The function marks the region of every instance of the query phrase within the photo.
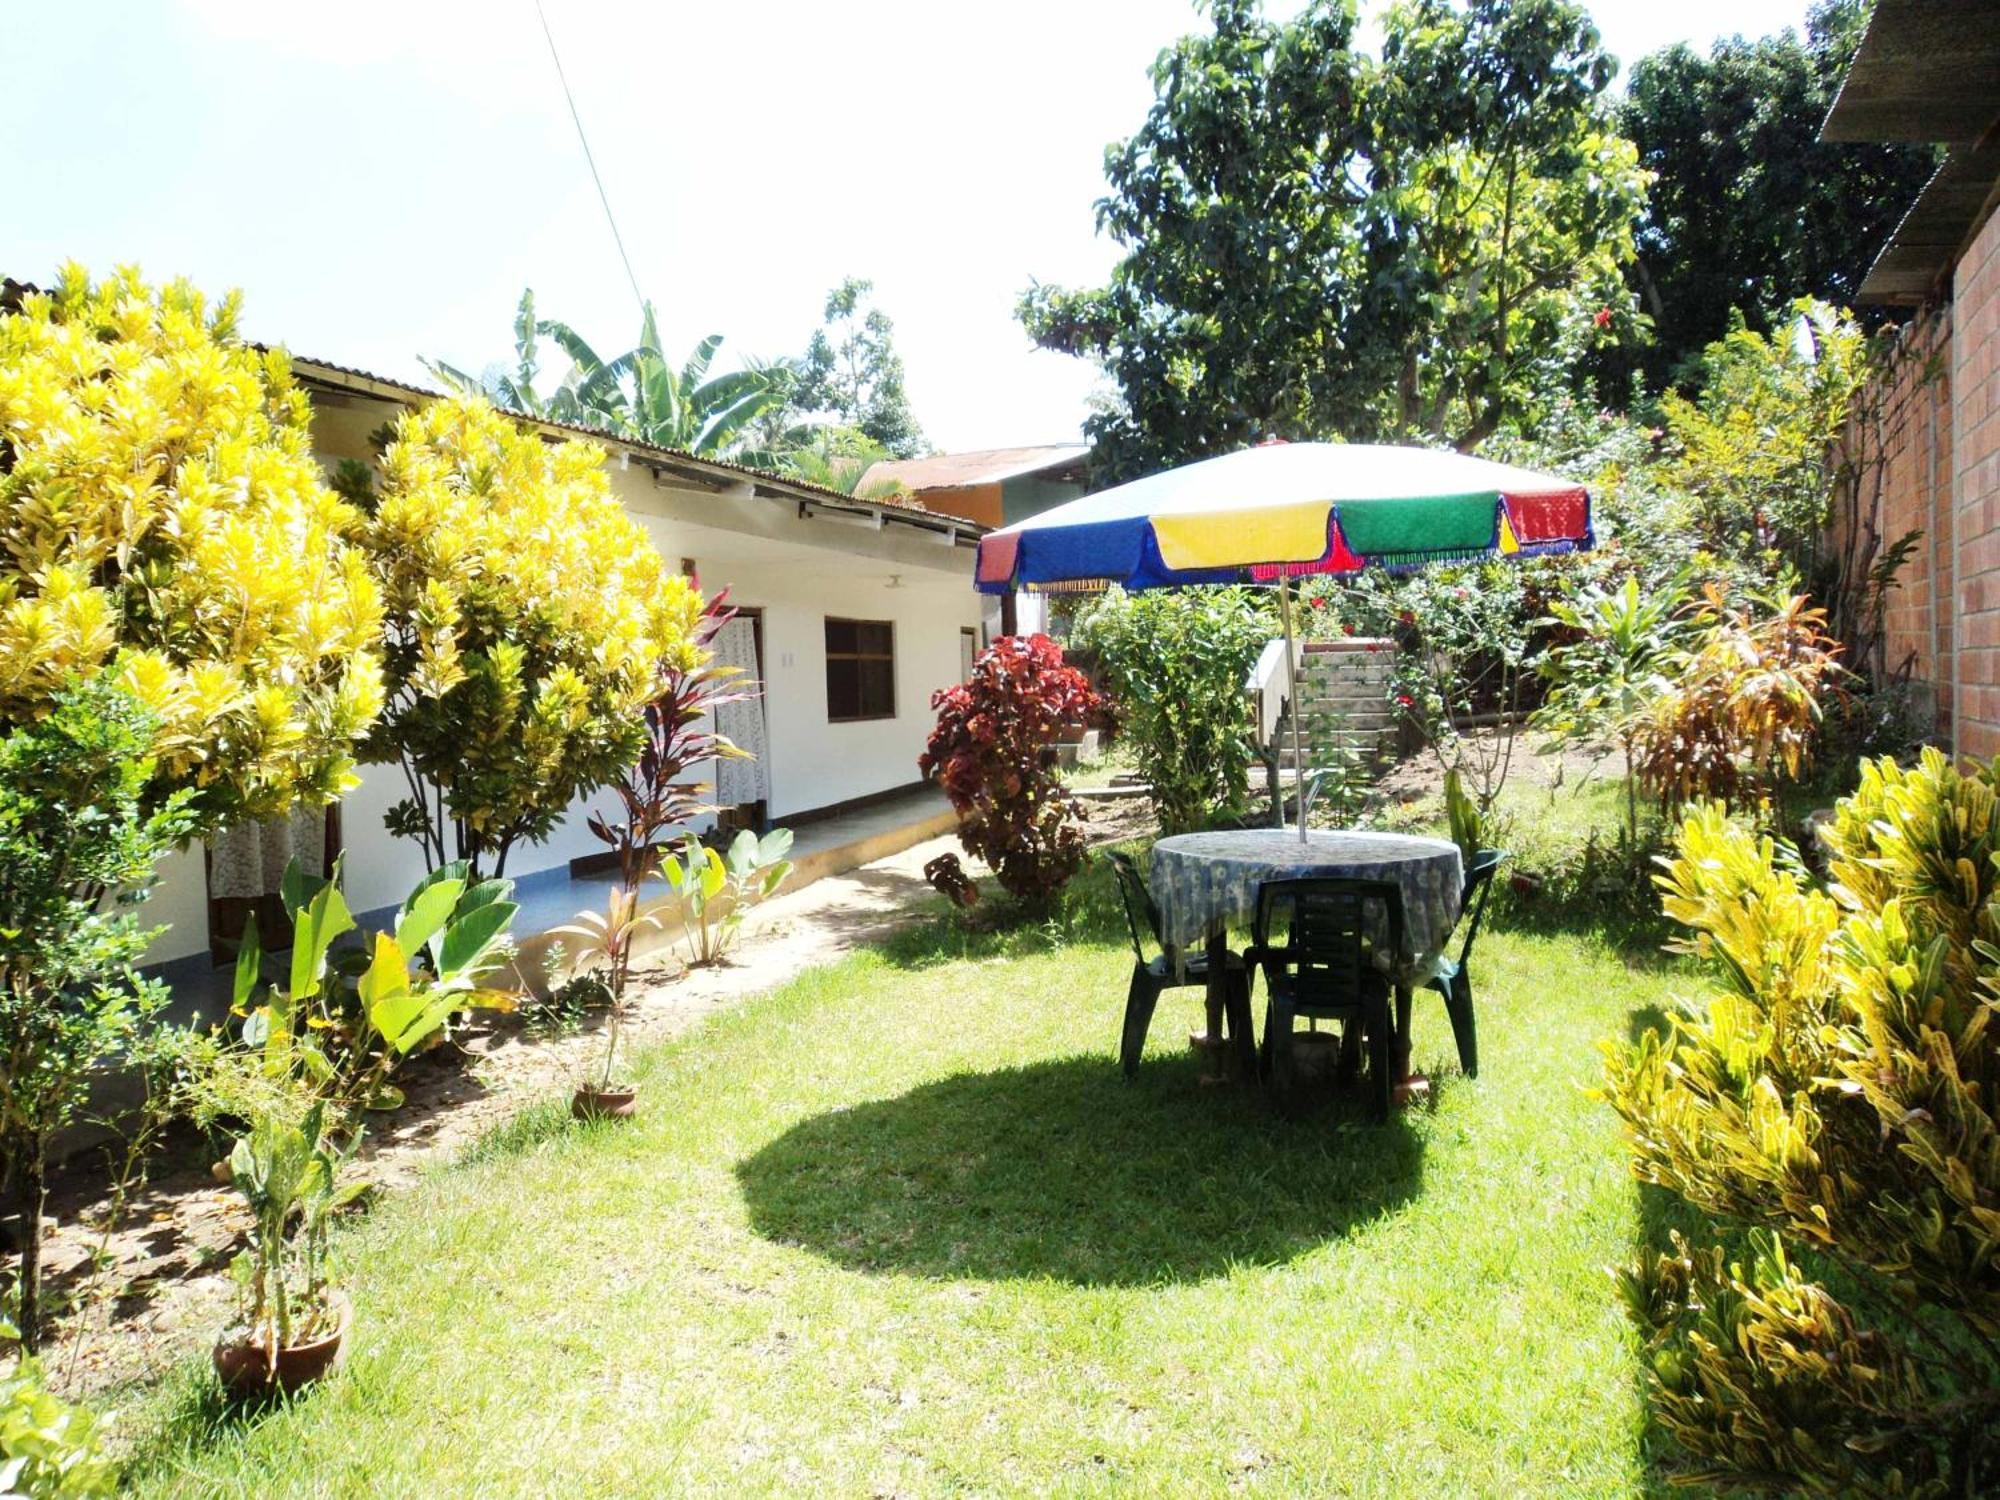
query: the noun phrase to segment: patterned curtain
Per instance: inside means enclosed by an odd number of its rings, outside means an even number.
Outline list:
[[[252,899],[276,893],[290,859],[296,857],[307,872],[318,875],[325,866],[326,810],[320,806],[298,806],[291,813],[263,823],[249,823],[225,830],[209,839],[209,890],[213,899]]]
[[[744,685],[757,691],[757,696],[721,706],[715,711],[716,730],[755,759],[721,758],[717,764],[715,802],[725,808],[770,799],[769,771],[765,756],[767,735],[756,649],[756,623],[750,618],[740,615],[728,622],[716,636],[712,648],[719,663],[739,669]]]

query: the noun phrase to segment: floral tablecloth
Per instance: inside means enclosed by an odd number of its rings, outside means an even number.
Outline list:
[[[1404,913],[1403,961],[1395,973],[1400,983],[1418,985],[1429,977],[1457,922],[1464,874],[1459,849],[1447,840],[1367,832],[1312,831],[1302,845],[1295,829],[1260,829],[1175,836],[1161,840],[1152,848],[1150,887],[1160,913],[1163,940],[1182,954],[1201,945],[1216,924],[1248,924],[1254,917],[1259,885],[1271,880],[1308,877],[1338,877],[1395,882],[1401,890]]]

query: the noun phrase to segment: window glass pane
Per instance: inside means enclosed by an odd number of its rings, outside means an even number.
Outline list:
[[[894,637],[892,622],[826,619],[825,626],[828,716],[831,721],[891,717],[896,712],[893,653]]]
[[[860,717],[859,664],[851,660],[830,660],[827,665],[828,715],[830,719],[850,719]]]
[[[865,716],[894,716],[894,664],[881,660],[864,660],[859,663],[859,676],[861,711]]]

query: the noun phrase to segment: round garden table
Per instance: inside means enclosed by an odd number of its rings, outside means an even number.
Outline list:
[[[1464,870],[1459,848],[1448,840],[1362,831],[1311,831],[1302,844],[1295,829],[1251,829],[1175,836],[1157,841],[1151,854],[1150,889],[1160,916],[1162,942],[1175,957],[1202,943],[1209,949],[1208,1033],[1217,1038],[1226,1006],[1227,934],[1230,924],[1247,924],[1254,918],[1260,886],[1267,881],[1311,877],[1334,877],[1390,882],[1399,886],[1403,908],[1403,943],[1392,972],[1397,992],[1395,1052],[1399,1074],[1408,1075],[1410,1008],[1414,988],[1428,981],[1459,917]],[[1229,1017],[1229,1038],[1244,1076],[1255,1076],[1255,1048],[1248,1013]]]

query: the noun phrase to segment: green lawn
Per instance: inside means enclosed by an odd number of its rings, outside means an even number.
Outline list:
[[[1127,969],[1100,875],[1083,890],[1066,943],[1046,931],[971,938],[942,923],[799,980],[645,1058],[645,1113],[629,1126],[575,1128],[551,1106],[386,1205],[342,1240],[359,1336],[343,1374],[281,1410],[222,1413],[194,1368],[134,1412],[137,1492],[192,1495],[1071,1494],[1623,1495],[1653,1492],[1635,1353],[1604,1270],[1649,1231],[1610,1116],[1581,1092],[1596,1074],[1596,1041],[1648,1022],[1674,975],[1587,935],[1488,933],[1477,956],[1485,1077],[1443,1079],[1436,1106],[1376,1129],[1340,1111],[1285,1122],[1247,1091],[1199,1089],[1183,1038],[1201,1009],[1192,989],[1163,1000],[1142,1082],[1125,1086],[1112,1059]],[[1451,1043],[1440,1005],[1419,998],[1417,1056],[1442,1060]]]

